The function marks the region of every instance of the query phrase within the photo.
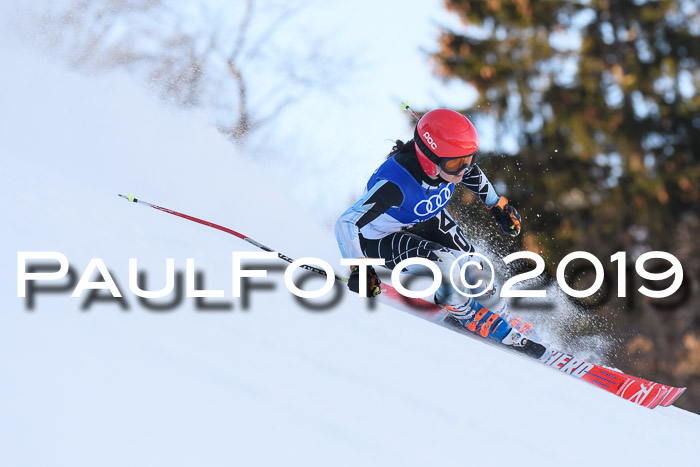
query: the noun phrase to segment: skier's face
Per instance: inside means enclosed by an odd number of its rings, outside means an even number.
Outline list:
[[[439,176],[441,178],[448,183],[459,183],[466,172],[472,165],[474,159],[473,155],[467,159],[466,164],[463,169],[456,174],[450,174],[443,170],[440,171]]]
[[[452,175],[442,172],[439,175],[440,179],[441,177],[445,182],[450,183],[459,183],[464,175],[467,169],[465,167],[460,173],[453,175]]]

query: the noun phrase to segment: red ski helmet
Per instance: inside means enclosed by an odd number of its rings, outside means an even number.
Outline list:
[[[468,118],[455,111],[447,109],[435,109],[427,113],[418,121],[414,133],[414,138],[416,145],[416,152],[421,166],[428,176],[436,176],[442,171],[452,174],[456,174],[471,164],[465,161],[478,150],[478,136],[475,128]]]

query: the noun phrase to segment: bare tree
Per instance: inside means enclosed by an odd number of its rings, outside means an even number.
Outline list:
[[[179,2],[164,0],[72,0],[61,6],[40,12],[41,35],[45,43],[65,56],[73,67],[92,71],[125,68],[140,76],[164,99],[187,108],[206,108],[212,113],[218,129],[238,145],[242,145],[256,129],[272,120],[286,108],[314,91],[329,91],[348,74],[353,62],[352,57],[339,55],[336,50],[325,50],[329,42],[303,36],[294,29],[294,22],[301,10],[300,3],[295,1],[247,0],[221,4],[213,1]]]

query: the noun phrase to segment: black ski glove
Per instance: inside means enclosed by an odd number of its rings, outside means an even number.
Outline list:
[[[367,297],[377,297],[381,292],[380,286],[381,282],[372,266],[367,266],[367,280],[363,287],[365,287]],[[359,293],[359,266],[350,266],[351,273],[348,282],[348,288],[355,293]]]
[[[519,235],[521,228],[521,217],[515,208],[508,204],[507,198],[501,196],[495,206],[489,208],[491,211],[501,231],[506,235],[513,236],[513,237]]]

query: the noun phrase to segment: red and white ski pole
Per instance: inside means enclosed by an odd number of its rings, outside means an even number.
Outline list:
[[[402,109],[408,111],[413,115],[416,120],[420,120],[421,116],[411,108],[409,103],[408,101],[404,101],[401,106]]]
[[[174,215],[185,219],[194,222],[222,231],[235,236],[265,251],[277,253],[278,258],[290,263],[294,262],[293,259],[262,244],[251,238],[229,228],[204,220],[185,214],[135,198],[132,194],[126,195],[118,194],[118,196],[128,200],[128,201],[150,207],[166,213]],[[301,265],[300,268],[326,276],[328,274],[322,269],[307,265]],[[335,274],[335,279],[343,282],[347,282],[348,278]]]

